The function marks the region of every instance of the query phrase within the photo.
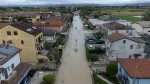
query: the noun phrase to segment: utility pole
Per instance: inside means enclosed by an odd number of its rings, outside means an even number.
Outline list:
[[[135,84],[136,77],[137,67],[138,63],[136,63],[136,68],[134,74],[133,84]]]

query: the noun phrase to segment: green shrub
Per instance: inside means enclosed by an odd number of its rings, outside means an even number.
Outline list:
[[[86,50],[86,52],[87,60],[90,61],[90,60],[93,61],[97,61],[98,60],[98,56],[96,55],[90,54],[88,50]]]
[[[95,48],[97,49],[89,50],[89,53],[96,53],[97,54],[104,53],[104,51],[100,48]]]
[[[112,62],[113,63],[108,64],[106,68],[106,73],[110,75],[111,76],[115,76],[116,75],[118,71],[118,67],[117,64]]]
[[[50,84],[54,82],[55,78],[54,75],[48,74],[49,75],[45,75],[43,79],[46,83],[50,83]]]

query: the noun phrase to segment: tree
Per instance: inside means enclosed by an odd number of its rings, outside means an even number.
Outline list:
[[[104,34],[100,32],[95,32],[97,33],[94,33],[95,38],[99,40],[103,37]]]
[[[150,8],[144,12],[143,17],[144,15],[143,20],[148,21],[150,20]]]
[[[94,15],[94,18],[99,18],[99,15]]]
[[[106,73],[113,77],[117,74],[118,70],[118,68],[117,64],[112,62],[113,63],[108,64],[106,68]]]
[[[51,55],[55,57],[55,61],[56,59],[58,61],[60,57],[59,56],[59,49],[58,48],[54,48],[51,52]]]
[[[22,21],[28,23],[28,21],[25,17],[21,16],[16,16],[13,18],[13,22],[20,21]]]
[[[55,79],[54,75],[48,74],[49,75],[45,75],[43,79],[46,83],[48,83],[52,84],[53,83]]]

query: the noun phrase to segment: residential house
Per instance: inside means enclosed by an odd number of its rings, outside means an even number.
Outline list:
[[[16,22],[14,23],[7,23],[9,24],[0,23],[0,43],[3,44],[9,44],[11,46],[16,47],[22,49],[22,51],[20,53],[20,57],[22,62],[27,62],[31,63],[44,62],[44,60],[48,60],[48,56],[47,58],[48,51],[44,48],[45,39],[44,39],[42,31],[24,22]],[[4,25],[1,25],[2,24]]]
[[[43,31],[43,35],[46,41],[46,43],[55,43],[57,39],[56,35],[57,33],[57,31],[55,30],[46,29]]]
[[[44,30],[45,29],[49,29],[56,30],[58,30],[56,31],[60,33],[63,29],[63,21],[61,20],[39,20],[35,22],[34,25],[38,28]]]
[[[20,83],[23,79],[28,73],[31,68],[29,65],[30,64],[25,63],[21,63],[20,57],[20,53],[21,49],[13,47],[6,45],[0,45],[0,84],[20,84]]]
[[[149,68],[150,63],[150,59],[137,59],[123,58],[119,58],[117,59],[118,61],[118,77],[123,83],[124,84],[149,84],[150,82],[150,66]]]
[[[116,33],[109,35],[105,38],[107,38],[105,44],[106,42],[106,54],[109,58],[110,61],[116,61],[116,58],[144,58],[145,55],[144,50],[145,44],[140,40],[138,40],[134,38],[132,38],[128,36],[124,35],[120,33]]]
[[[21,16],[25,17],[28,21],[28,22],[32,24],[36,22],[35,21],[40,19],[40,13],[38,12],[16,12],[14,13],[6,13],[0,14],[0,22],[12,22],[14,17],[17,16]]]
[[[132,36],[132,33],[134,29],[128,26],[126,26],[122,24],[115,22],[110,22],[112,23],[107,23],[103,24],[103,29],[102,27],[103,31],[104,29],[105,35],[110,35],[117,32],[125,35]]]
[[[47,18],[52,17],[50,16],[54,13],[51,11],[49,12],[40,12],[40,18],[43,20]]]
[[[137,32],[141,34],[145,33],[150,32],[150,21],[138,21],[140,22],[136,22],[132,24],[132,28],[136,29]]]

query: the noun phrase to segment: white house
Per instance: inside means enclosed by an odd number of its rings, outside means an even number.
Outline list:
[[[103,29],[105,32],[106,37],[108,35],[110,35],[117,32],[118,33],[124,34],[125,35],[132,36],[132,33],[134,29],[129,26],[126,26],[122,24],[115,22],[110,22],[112,23],[107,23],[103,24],[102,30]]]
[[[145,54],[144,51],[145,44],[141,41],[130,37],[119,33],[116,33],[109,35],[105,38],[107,38],[106,41],[106,45],[105,43],[106,47],[106,55],[109,57],[110,61],[116,61],[116,58],[144,58]]]
[[[142,34],[145,33],[150,32],[150,21],[138,21],[140,22],[136,22],[132,24],[132,28],[136,29],[136,31]]]
[[[57,40],[56,37],[57,31],[56,30],[46,29],[43,31],[44,38],[45,38],[47,43],[57,42],[55,41]]]
[[[25,76],[26,76],[30,69],[30,66],[29,65],[25,63],[21,63],[20,60],[20,54],[19,54],[21,50],[22,49],[17,48],[4,45],[0,45],[0,84],[20,84],[20,83]]]
[[[150,84],[150,66],[149,68],[150,63],[150,59],[137,59],[123,58],[119,58],[117,59],[118,61],[118,74],[117,74],[120,81],[121,79],[122,84]],[[135,81],[134,83],[132,82]],[[136,72],[136,76],[135,74]]]

